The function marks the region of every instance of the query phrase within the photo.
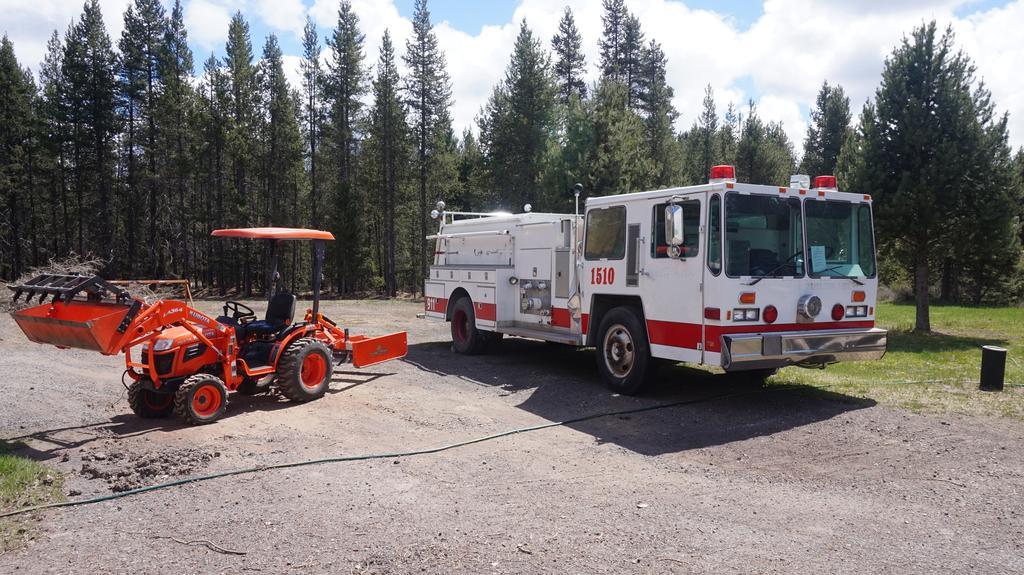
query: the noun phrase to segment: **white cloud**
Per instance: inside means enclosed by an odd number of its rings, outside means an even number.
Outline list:
[[[285,77],[292,89],[300,89],[303,81],[301,67],[302,57],[298,55],[284,55],[282,58],[282,65]]]
[[[771,95],[766,95],[759,99],[757,106],[757,115],[762,118],[769,119],[781,123],[789,138],[793,141],[795,146],[799,146],[805,137],[808,125],[798,103],[792,99]],[[801,150],[796,148],[795,152],[800,155]]]
[[[293,33],[296,37],[301,39],[307,10],[302,0],[255,0],[255,14],[272,29]]]
[[[208,0],[192,0],[185,6],[184,15],[185,25],[188,32],[189,38],[194,47],[207,52],[216,52],[226,40],[232,14],[230,6],[224,3]]]
[[[0,0],[0,14],[4,15],[0,23],[0,34],[7,34],[14,45],[20,64],[36,69],[45,56],[46,44],[55,29],[63,39],[68,26],[80,17],[84,2],[68,0]],[[123,27],[123,14],[130,0],[100,0],[100,6],[104,21],[115,49]]]

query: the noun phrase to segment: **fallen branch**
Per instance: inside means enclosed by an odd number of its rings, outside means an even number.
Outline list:
[[[248,551],[242,551],[223,548],[216,544],[208,540],[200,540],[186,541],[170,536],[160,536],[154,535],[153,538],[169,539],[177,543],[190,546],[199,545],[204,546],[213,551],[224,554],[237,555],[246,555]]]
[[[120,532],[120,533],[132,535],[143,535],[151,539],[167,539],[183,545],[190,546],[202,545],[212,551],[223,554],[234,555],[246,555],[248,551],[243,551],[224,548],[209,540],[184,540],[171,536],[162,535],[142,534],[134,532]]]

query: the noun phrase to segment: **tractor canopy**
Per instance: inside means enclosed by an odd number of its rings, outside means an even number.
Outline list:
[[[254,228],[221,229],[212,231],[212,236],[252,239],[285,240],[335,240],[333,233],[326,231],[297,228],[269,227]]]

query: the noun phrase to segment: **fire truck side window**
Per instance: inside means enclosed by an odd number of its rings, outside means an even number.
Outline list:
[[[708,226],[707,257],[707,263],[709,271],[714,275],[720,275],[722,263],[721,240],[721,198],[717,193],[711,197],[709,204]]]
[[[594,209],[588,212],[586,223],[586,240],[584,253],[586,260],[599,260],[603,259],[620,260],[625,256],[625,206],[616,206],[611,208],[601,209]]]
[[[781,198],[776,196],[753,194],[745,195],[733,192],[725,195],[725,242],[726,272],[729,277],[750,276],[799,277],[804,275],[803,227],[802,222],[800,200],[796,198]]]
[[[684,236],[683,244],[680,248],[682,257],[694,257],[698,255],[699,247],[700,202],[696,200],[677,202],[683,208]],[[653,206],[653,239],[651,249],[651,256],[655,258],[669,258],[668,247],[665,236],[665,209],[668,203]]]

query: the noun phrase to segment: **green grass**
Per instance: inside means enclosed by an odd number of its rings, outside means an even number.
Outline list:
[[[916,311],[913,305],[883,303],[878,306],[878,326],[889,330],[887,355],[880,361],[841,363],[822,370],[787,368],[771,381],[781,383],[798,383],[819,386],[832,391],[918,412],[1000,416],[1024,419],[1024,358],[1019,357],[1024,350],[1024,308],[973,308],[954,306],[932,306],[931,312],[932,335],[912,333]],[[1007,348],[1006,389],[1002,394],[978,391],[981,354],[981,346],[991,344]]]
[[[33,460],[18,456],[12,453],[18,446],[0,441],[0,511],[7,511],[22,507],[40,504],[62,499],[63,495],[62,487],[63,480],[59,473]],[[0,554],[17,546],[24,540],[30,530],[24,519],[12,518],[0,519]]]

